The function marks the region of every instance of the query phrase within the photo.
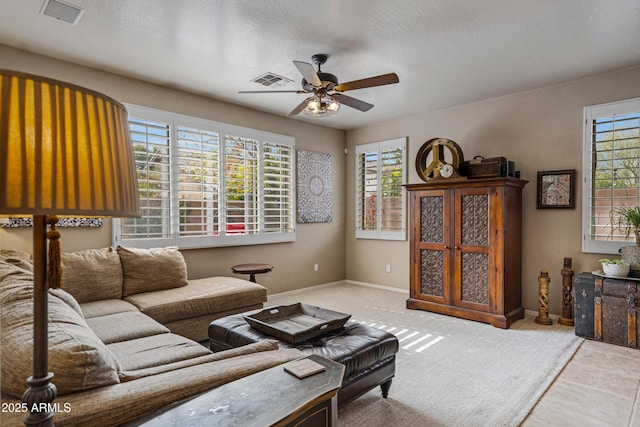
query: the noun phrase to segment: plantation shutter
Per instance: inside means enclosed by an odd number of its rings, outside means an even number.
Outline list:
[[[406,138],[401,138],[392,140],[356,146],[356,238],[402,240],[406,238],[405,225],[406,221],[405,206],[405,193],[402,186],[405,181],[406,172],[405,157]]]
[[[384,232],[402,232],[404,227],[403,190],[402,186],[404,176],[403,172],[404,166],[404,147],[393,144],[388,144],[390,145],[381,147],[381,180],[380,215],[381,219],[380,224],[380,230]]]
[[[225,135],[225,209],[224,213],[225,233],[255,234],[260,232],[259,225],[260,220],[259,213],[259,188],[258,171],[259,161],[258,140],[229,135]]]
[[[378,176],[378,155],[377,146],[360,146],[356,148],[357,163],[356,168],[356,232],[358,237],[364,237],[364,231],[377,231],[377,224],[378,220],[377,216]]]
[[[121,234],[122,239],[171,239],[171,206],[170,199],[171,195],[170,160],[170,124],[143,119],[130,118],[129,122],[137,172],[140,202],[141,217],[122,219]]]
[[[293,178],[292,178],[294,151],[291,146],[275,143],[265,142],[263,152],[263,189],[264,211],[264,233],[273,233],[292,232],[294,225],[294,215]]]
[[[616,253],[624,242],[633,241],[633,233],[628,239],[624,230],[615,229],[615,210],[624,207],[632,207],[640,205],[640,143],[639,139],[640,121],[640,99],[589,107],[585,108],[585,175],[583,195],[583,226],[584,230],[583,251],[588,252]]]
[[[184,127],[178,127],[178,149],[179,213],[180,237],[195,237],[219,235],[220,230],[219,223],[219,169],[220,165],[219,152],[219,138],[217,133]]]

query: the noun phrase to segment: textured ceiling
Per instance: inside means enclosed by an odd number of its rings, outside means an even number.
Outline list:
[[[301,77],[292,60],[311,62],[311,54],[325,53],[330,56],[322,71],[333,73],[342,82],[393,72],[398,73],[400,84],[351,91],[346,94],[376,105],[366,114],[345,106],[333,117],[313,120],[300,114],[297,119],[346,130],[390,118],[407,116],[573,80],[601,73],[640,66],[640,0],[216,0],[67,0],[86,11],[76,26],[39,14],[44,0],[0,0],[0,43],[21,49],[189,91],[285,116],[304,98],[302,94],[237,94],[243,90],[269,90],[249,80],[269,71],[295,81],[281,89],[299,89]]]

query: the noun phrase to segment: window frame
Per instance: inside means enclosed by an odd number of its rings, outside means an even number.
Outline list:
[[[407,179],[407,137],[401,137],[393,139],[382,141],[358,145],[355,148],[355,239],[393,240],[406,241],[407,237],[406,228],[407,219],[406,196],[406,191],[404,187]],[[401,190],[401,229],[393,231],[382,230],[381,214],[382,210],[382,168],[380,161],[383,151],[392,149],[400,149],[402,153],[401,167],[402,175],[400,186]],[[378,162],[376,166],[377,173],[376,182],[376,209],[375,213],[376,229],[372,230],[362,229],[361,224],[360,213],[366,203],[363,199],[364,195],[361,190],[360,180],[361,178],[360,155],[364,153],[371,153],[376,152]]]
[[[593,146],[593,122],[598,119],[619,117],[640,112],[640,98],[636,98],[584,107],[583,150],[583,170],[582,203],[582,252],[589,253],[618,254],[621,247],[629,243],[633,244],[633,234],[628,240],[597,240],[592,238],[592,210],[594,202],[593,190],[594,186],[594,172],[592,168]],[[637,203],[640,204],[640,195]],[[640,194],[640,182],[638,188]]]
[[[145,238],[123,239],[121,233],[122,219],[116,218],[112,219],[112,242],[114,246],[120,245],[132,247],[145,248],[175,246],[182,249],[266,244],[296,241],[296,197],[295,184],[296,180],[295,137],[282,135],[170,112],[131,104],[125,104],[130,117],[146,121],[153,121],[169,125],[170,167],[170,181],[169,198],[170,208],[168,238]],[[219,165],[218,212],[221,219],[219,232],[209,236],[180,236],[180,207],[178,131],[179,127],[193,128],[202,131],[214,132],[218,134]],[[225,147],[227,136],[256,140],[258,147],[258,182],[257,193],[258,207],[258,234],[243,234],[236,232],[227,233],[225,228],[227,212],[227,205],[224,174],[225,168]],[[290,231],[281,232],[266,231],[264,227],[265,210],[264,189],[264,147],[269,144],[290,148],[290,167],[289,184],[290,204],[288,209],[289,221],[281,221],[281,225],[286,223],[290,227]]]

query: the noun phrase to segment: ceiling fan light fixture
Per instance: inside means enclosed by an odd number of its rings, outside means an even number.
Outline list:
[[[307,104],[303,111],[304,114],[311,117],[326,117],[331,116],[338,112],[340,108],[340,104],[336,100],[329,96],[314,96],[308,98],[305,100]]]

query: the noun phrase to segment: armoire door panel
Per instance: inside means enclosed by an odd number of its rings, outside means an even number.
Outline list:
[[[439,243],[444,245],[446,239],[445,232],[445,197],[443,192],[439,192],[433,195],[423,196],[420,197],[420,243]]]
[[[459,283],[455,290],[454,301],[458,306],[481,311],[490,311],[492,305],[490,260],[491,245],[492,241],[490,220],[491,216],[491,188],[474,188],[472,189],[455,189],[455,216],[456,226],[455,247],[457,251],[455,272],[455,276]]]
[[[456,294],[456,302],[461,306],[466,306],[473,305],[473,309],[486,310],[490,310],[490,266],[489,261],[490,257],[488,253],[465,252],[461,252],[460,257],[460,283],[459,290]],[[483,307],[476,307],[479,305]]]
[[[420,238],[416,249],[419,253],[417,277],[419,281],[419,287],[418,291],[421,299],[440,303],[444,303],[450,298],[448,273],[450,268],[449,250],[451,241],[449,224],[450,216],[447,207],[450,199],[446,192],[440,191],[420,193],[418,197],[419,211],[417,215],[419,219],[419,234]]]
[[[460,224],[460,237],[459,241],[461,245],[483,246],[485,247],[489,246],[489,194],[463,194],[460,195],[460,209],[456,211],[461,213]]]
[[[444,251],[440,250],[421,249],[420,254],[420,292],[423,297],[436,297],[433,299],[443,301],[445,297],[444,282],[445,284],[445,268]]]

